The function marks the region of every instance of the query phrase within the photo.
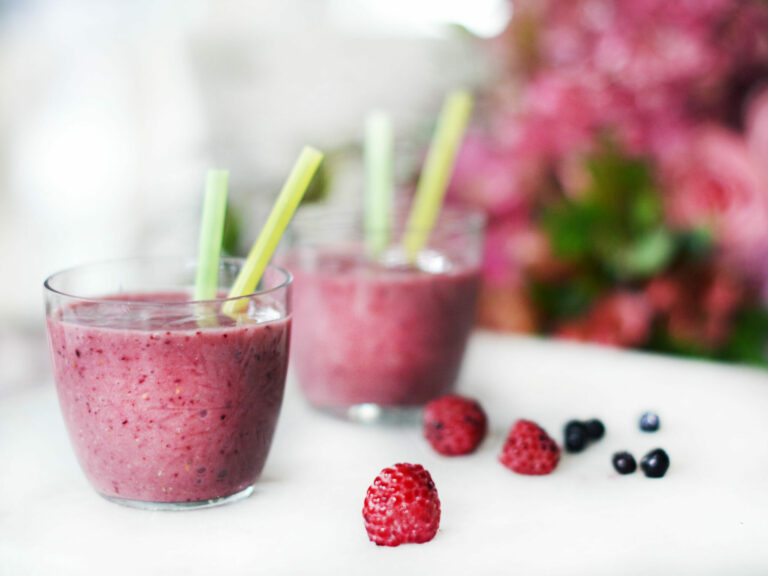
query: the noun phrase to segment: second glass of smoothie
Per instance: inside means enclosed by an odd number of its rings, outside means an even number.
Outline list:
[[[283,261],[294,276],[295,303],[292,342],[293,369],[303,392],[311,405],[339,416],[361,421],[407,417],[427,401],[453,391],[475,315],[479,288],[483,233],[483,217],[474,211],[445,206],[426,246],[414,257],[409,257],[402,248],[407,212],[396,210],[391,230],[386,231],[387,247],[373,252],[362,229],[360,214],[353,211],[335,211],[325,208],[299,214],[294,221],[292,247]]]

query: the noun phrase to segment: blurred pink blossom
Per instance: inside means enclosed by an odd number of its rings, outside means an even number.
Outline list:
[[[683,229],[704,228],[712,232],[725,264],[733,266],[746,277],[760,280],[766,277],[766,257],[768,253],[768,184],[745,142],[739,135],[714,126],[708,126],[697,132],[686,151],[667,161],[664,174],[668,190],[667,213],[671,225]]]
[[[619,347],[638,347],[646,344],[650,336],[653,317],[653,308],[644,294],[622,291],[609,295],[596,303],[588,315],[581,319],[564,324],[556,333],[559,338],[590,342]]]
[[[469,205],[482,209],[490,216],[497,216],[520,210],[535,189],[535,184],[539,177],[535,163],[529,162],[523,154],[516,154],[514,149],[499,145],[478,132],[470,132],[465,138],[456,161],[448,195]]]
[[[673,83],[681,85],[710,74],[724,65],[726,50],[714,41],[714,37],[732,17],[736,3],[732,0],[679,0],[672,2],[665,0],[517,0],[514,4],[516,12],[538,22],[537,47],[540,68],[552,70],[560,68],[593,69],[611,78],[616,83],[637,90]],[[519,33],[512,25],[509,34]]]
[[[663,323],[672,338],[706,348],[718,346],[729,337],[733,313],[749,299],[761,281],[768,303],[768,86],[754,94],[761,78],[768,79],[768,2],[760,0],[514,0],[514,15],[506,31],[491,44],[505,66],[499,83],[489,92],[485,132],[471,131],[458,159],[449,195],[484,209],[489,216],[484,269],[484,316],[492,326],[529,326],[540,319],[546,327],[553,319],[539,315],[525,293],[531,281],[556,281],[582,272],[554,258],[539,216],[550,202],[576,198],[590,187],[592,174],[586,160],[607,143],[616,145],[619,153],[647,159],[662,198],[668,223],[682,232],[698,227],[710,231],[716,250],[705,271],[680,271],[677,260],[662,276],[651,279],[647,287],[611,288],[599,297],[589,314],[555,328],[559,336],[620,346],[641,346],[649,342],[652,323]],[[525,304],[533,309],[523,314]]]
[[[722,45],[728,53],[730,66],[737,72],[763,69],[764,74],[768,59],[768,6],[764,0],[731,0],[732,7],[730,16],[722,38]]]
[[[665,276],[661,276],[652,279],[646,287],[645,292],[649,302],[656,312],[662,314],[667,314],[680,304],[685,297],[684,287],[678,280]]]
[[[552,258],[548,241],[543,232],[535,227],[525,214],[521,214],[490,221],[486,231],[483,277],[486,283],[493,286],[521,286],[527,271],[542,269]]]
[[[602,125],[613,125],[614,130],[630,132],[632,143],[645,143],[648,139],[664,144],[664,138],[649,138],[643,131],[655,132],[655,127],[663,129],[671,118],[679,124],[723,114],[730,117],[732,111],[727,110],[734,82],[740,83],[751,74],[765,73],[768,62],[768,5],[758,0],[543,0],[515,0],[515,14],[508,29],[496,45],[505,47],[514,68],[522,51],[527,57],[527,85],[547,77],[545,88],[551,88],[553,77],[581,78],[589,89],[581,94],[586,122],[595,117],[593,109],[600,110]],[[535,100],[542,91],[534,87],[531,95]],[[567,115],[565,126],[578,126]]]
[[[670,154],[686,145],[691,124],[685,113],[677,91],[663,87],[635,93],[590,70],[564,69],[543,72],[526,84],[521,93],[518,108],[508,116],[497,118],[498,139],[509,151],[510,156],[524,158],[541,173],[541,166],[556,166],[586,156],[599,145],[601,137],[608,136],[629,152],[638,155],[652,156]]]
[[[768,181],[768,86],[753,97],[749,104],[746,115],[746,133],[747,143],[754,162],[761,171],[764,183]]]
[[[519,121],[519,137],[525,149],[551,160],[570,154],[577,154],[590,151],[594,144],[594,138],[602,120],[601,112],[608,104],[603,101],[607,96],[606,91],[601,89],[600,79],[595,77],[587,77],[574,71],[542,74],[526,86],[522,101],[522,112]]]
[[[713,351],[727,340],[731,332],[733,316],[743,303],[746,296],[743,284],[736,278],[725,273],[708,270],[682,270],[672,274],[653,279],[646,288],[645,293],[657,316],[657,321],[665,326],[671,339],[677,343],[700,350]]]

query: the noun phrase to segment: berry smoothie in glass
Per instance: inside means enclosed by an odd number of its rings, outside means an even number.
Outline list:
[[[458,208],[445,208],[427,243],[414,258],[407,256],[400,243],[404,236],[405,211],[396,211],[387,247],[373,255],[367,247],[356,213],[301,213],[294,222],[293,246],[283,261],[294,276],[295,303],[292,342],[294,372],[306,398],[314,406],[340,416],[358,420],[373,420],[390,416],[399,417],[454,388],[475,314],[480,281],[483,221],[479,214]]]
[[[222,259],[219,269],[220,299],[194,302],[192,293],[197,263],[178,259],[135,259],[82,266],[53,275],[45,281],[47,332],[60,406],[77,458],[91,484],[102,496],[119,503],[153,509],[195,508],[234,501],[249,496],[265,464],[283,399],[291,326],[291,275],[278,267],[268,268],[256,293],[242,297],[244,312],[228,316],[220,311],[225,295],[243,265],[242,260]]]

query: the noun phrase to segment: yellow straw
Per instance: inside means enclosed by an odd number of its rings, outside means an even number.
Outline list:
[[[448,96],[443,106],[424,166],[418,184],[416,193],[404,235],[403,244],[410,259],[415,260],[419,252],[427,242],[441,208],[449,179],[453,169],[455,158],[473,108],[473,99],[471,94],[463,91],[455,91]]]
[[[297,208],[323,158],[323,154],[311,147],[305,147],[302,151],[282,189],[260,234],[249,254],[245,263],[229,293],[228,298],[241,298],[224,302],[223,312],[228,315],[234,315],[246,308],[248,302],[240,297],[253,294],[281,238],[284,231]]]

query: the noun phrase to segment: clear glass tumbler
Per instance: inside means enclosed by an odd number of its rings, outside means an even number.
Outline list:
[[[418,232],[405,230],[407,211],[396,210],[391,230],[375,232],[383,247],[374,251],[371,247],[372,236],[362,232],[360,212],[304,211],[294,219],[291,247],[282,261],[294,276],[295,303],[292,342],[292,367],[303,392],[311,405],[352,420],[409,419],[423,403],[453,390],[475,316],[479,288],[484,221],[480,213],[456,207],[445,207],[428,241],[414,259],[402,248],[406,235]]]
[[[282,402],[288,360],[291,318],[290,300],[292,278],[286,270],[269,266],[256,293],[242,298],[243,312],[231,317],[220,312],[228,290],[244,263],[236,259],[222,259],[219,275],[220,299],[193,302],[196,262],[156,258],[112,261],[65,270],[48,278],[44,285],[48,339],[60,406],[77,458],[90,483],[104,498],[120,503],[153,510],[203,507],[234,501],[249,496],[267,458]]]

